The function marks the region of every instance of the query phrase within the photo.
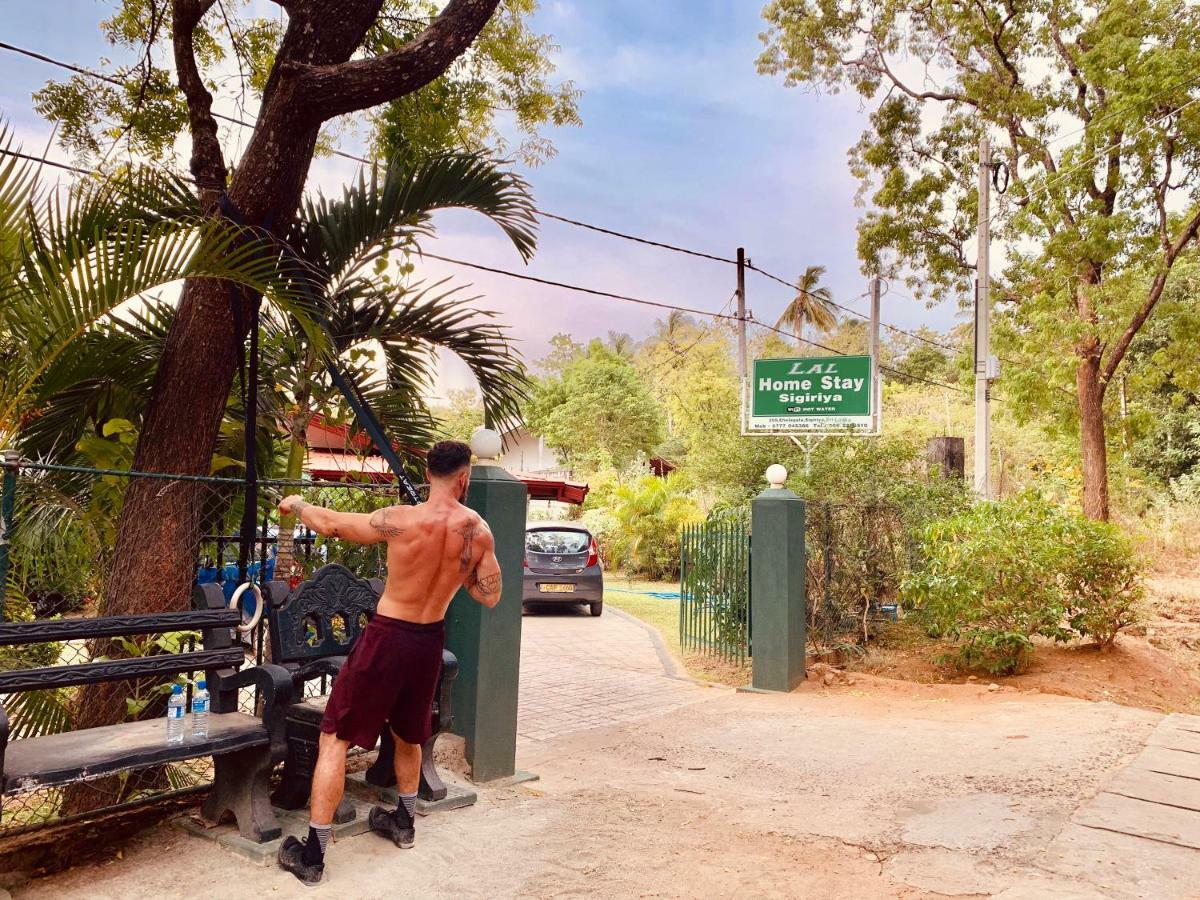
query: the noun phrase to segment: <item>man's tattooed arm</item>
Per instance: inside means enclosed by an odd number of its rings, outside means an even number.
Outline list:
[[[469,584],[473,594],[490,597],[499,593],[502,586],[502,574],[498,572],[480,578],[477,570],[471,573]]]

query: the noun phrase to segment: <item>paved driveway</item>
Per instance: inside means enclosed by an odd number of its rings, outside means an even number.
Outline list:
[[[683,676],[677,664],[656,641],[654,632],[636,620],[609,607],[596,619],[583,608],[537,607],[523,618],[518,731],[518,748],[533,749],[544,741],[582,731],[629,722],[669,711],[707,695],[710,689],[699,686]]]

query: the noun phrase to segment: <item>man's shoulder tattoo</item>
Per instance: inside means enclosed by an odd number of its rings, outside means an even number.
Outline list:
[[[465,573],[469,570],[472,556],[472,547],[475,536],[480,530],[480,522],[471,522],[462,526],[457,530],[463,539],[463,546],[460,557],[460,571]]]
[[[405,529],[399,525],[397,512],[394,508],[388,507],[374,511],[369,520],[369,524],[377,531],[386,537],[394,537],[403,533]]]

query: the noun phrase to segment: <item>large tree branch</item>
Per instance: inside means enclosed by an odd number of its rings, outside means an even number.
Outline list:
[[[214,209],[219,193],[225,189],[227,173],[219,140],[217,124],[211,112],[212,96],[205,86],[197,65],[194,46],[194,31],[203,17],[217,0],[174,0],[172,46],[179,84],[187,104],[192,141],[191,172],[199,188],[202,208],[210,212]]]
[[[441,14],[416,38],[397,49],[377,57],[328,65],[308,65],[290,62],[287,76],[295,76],[297,93],[305,102],[305,115],[319,122],[341,115],[385,103],[416,90],[440,76],[470,46],[497,8],[500,0],[451,0]]]
[[[1161,297],[1172,267],[1182,251],[1200,232],[1200,210],[1197,210],[1184,224],[1175,238],[1165,250],[1162,270],[1155,276],[1145,299],[1112,349],[1102,369],[1102,384],[1106,384],[1112,378],[1136,335],[1151,313]]]

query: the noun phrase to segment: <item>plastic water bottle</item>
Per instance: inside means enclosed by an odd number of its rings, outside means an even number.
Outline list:
[[[197,683],[192,702],[192,737],[197,740],[206,740],[208,736],[209,695],[206,689],[206,683],[205,679],[200,679]]]
[[[185,700],[181,685],[175,684],[172,688],[172,692],[168,703],[167,720],[167,744],[172,745],[181,744],[184,740],[184,714]]]

